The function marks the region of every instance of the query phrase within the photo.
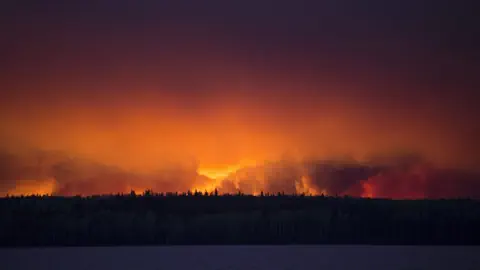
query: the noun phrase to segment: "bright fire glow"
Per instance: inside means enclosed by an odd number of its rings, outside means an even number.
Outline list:
[[[205,191],[212,192],[220,186],[222,182],[229,176],[235,173],[239,170],[246,167],[255,166],[256,162],[252,160],[245,159],[238,163],[233,165],[226,165],[206,166],[204,165],[197,169],[197,174],[205,176],[213,180],[201,185],[194,186],[191,190]]]
[[[306,176],[302,176],[300,182],[296,182],[295,185],[296,193],[298,194],[317,195],[322,194],[326,195],[326,192],[318,192],[315,188],[310,185],[307,177]]]
[[[373,191],[373,187],[372,184],[369,183],[365,181],[363,184],[363,187],[364,191],[362,195],[362,197],[367,198],[372,198],[374,195]]]
[[[26,195],[24,196],[33,195],[50,195],[54,192],[55,186],[55,179],[48,179],[44,180],[40,180],[36,181],[28,180],[18,181],[16,187],[7,191],[5,195],[15,196]]]
[[[220,180],[226,178],[226,177],[242,168],[253,166],[254,166],[258,163],[256,161],[248,159],[244,159],[242,160],[236,164],[224,165],[200,165],[200,166],[197,171],[198,174],[206,176],[212,179]]]
[[[198,174],[206,176],[212,179],[219,180],[220,180],[226,177],[230,174],[236,171],[242,167],[239,165],[233,165],[235,166],[230,166],[223,168],[202,168],[198,169]]]

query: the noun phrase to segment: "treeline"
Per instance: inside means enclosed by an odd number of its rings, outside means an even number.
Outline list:
[[[214,193],[156,194],[148,190],[141,196],[135,194],[82,197],[27,196],[0,198],[0,245],[5,247],[24,246],[134,245],[249,244],[383,244],[436,245],[480,245],[480,202],[466,199],[444,200],[397,200],[274,194],[263,194],[257,197],[240,194],[232,195],[219,195]]]

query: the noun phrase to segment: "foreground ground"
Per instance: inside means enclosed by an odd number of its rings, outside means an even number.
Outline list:
[[[103,247],[57,248],[10,249],[0,249],[0,258],[2,258],[2,270],[24,270],[35,269],[39,270],[62,269],[80,270],[113,269],[117,270],[128,269],[148,270],[173,269],[214,269],[218,270],[229,269],[273,269],[277,270],[290,269],[326,269],[330,270],[343,269],[370,270],[383,269],[396,270],[448,270],[452,269],[463,270],[476,270],[480,265],[480,247],[472,247],[386,246],[180,246],[176,247]]]

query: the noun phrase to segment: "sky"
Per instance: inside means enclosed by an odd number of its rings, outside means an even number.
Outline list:
[[[228,192],[240,190],[257,195],[260,190],[395,197],[479,196],[480,143],[478,93],[480,85],[479,29],[473,1],[421,1],[285,0],[205,1],[184,0],[170,1],[26,1],[3,1],[0,5],[0,177],[0,194],[52,193],[62,195],[126,192],[130,190],[180,191],[217,188]]]

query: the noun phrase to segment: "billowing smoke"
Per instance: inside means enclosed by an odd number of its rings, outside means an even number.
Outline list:
[[[452,198],[461,197],[480,198],[480,174],[472,172],[456,169],[450,169],[436,168],[427,164],[415,164],[408,167],[391,167],[369,178],[364,183],[364,196],[392,198],[418,199],[425,198]]]
[[[215,180],[199,174],[197,165],[171,165],[150,173],[139,173],[83,159],[69,157],[61,153],[40,151],[32,151],[27,153],[14,155],[7,152],[0,152],[0,195],[15,194],[48,193],[65,196],[120,193],[126,193],[132,190],[139,192],[149,189],[159,192],[183,192],[196,189],[212,192],[215,188],[221,193],[233,193],[240,192],[248,194],[273,193],[299,194],[303,193],[317,195],[344,196],[397,198],[401,199],[469,197],[480,198],[480,175],[472,171],[439,167],[431,164],[418,155],[375,156],[366,161],[356,161],[352,159],[336,160],[317,159],[299,160],[285,158],[275,161],[241,168],[222,179]]]
[[[197,174],[195,166],[171,166],[146,174],[127,171],[120,168],[99,163],[88,160],[70,157],[61,153],[38,151],[32,151],[16,155],[6,152],[0,152],[0,195],[13,194],[19,194],[50,193],[56,195],[65,195],[69,196],[78,195],[124,193],[132,191],[142,192],[148,189],[167,192],[185,191],[195,185],[201,185],[213,180]]]
[[[475,172],[466,170],[436,167],[418,155],[405,154],[390,156],[377,156],[367,161],[362,162],[351,160],[323,160],[293,161],[282,161],[241,169],[224,179],[217,187],[220,191],[230,193],[240,191],[251,194],[258,194],[262,191],[272,193],[283,192],[291,194],[296,193],[304,193],[316,195],[322,194],[334,196],[378,197],[404,199],[435,198],[448,198],[463,197],[480,198],[480,174]]]
[[[241,169],[233,173],[222,181],[219,186],[219,190],[223,192],[230,192],[241,191],[246,193],[257,194],[261,192],[277,193],[282,192],[290,194],[297,193],[336,195],[344,195],[361,196],[363,192],[362,182],[379,172],[379,168],[358,163],[342,162],[328,160],[290,161],[271,162],[258,166]]]

